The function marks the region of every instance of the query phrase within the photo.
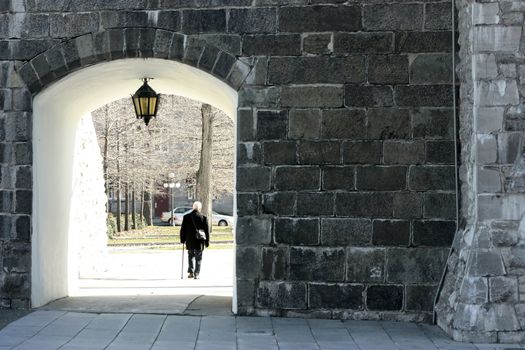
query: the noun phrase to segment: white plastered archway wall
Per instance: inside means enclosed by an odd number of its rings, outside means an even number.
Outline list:
[[[190,66],[178,62],[159,59],[122,59],[85,68],[69,75],[50,86],[34,97],[33,105],[33,218],[31,296],[32,307],[39,307],[53,300],[73,294],[76,287],[78,270],[76,265],[77,251],[74,232],[70,232],[71,220],[70,210],[73,197],[73,162],[76,131],[81,119],[92,111],[115,100],[130,96],[141,84],[140,79],[144,77],[154,77],[150,84],[158,93],[178,95],[208,103],[222,110],[235,121],[237,106],[237,92],[226,84],[211,75]],[[234,279],[233,295],[234,299],[232,304],[235,309],[236,288]]]

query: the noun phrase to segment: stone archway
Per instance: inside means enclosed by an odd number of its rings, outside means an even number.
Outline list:
[[[188,40],[183,36],[173,32],[145,29],[128,29],[120,31],[126,42],[117,40],[118,34],[113,31],[83,36],[53,48],[39,55],[22,67],[20,72],[34,96],[33,127],[34,156],[33,161],[33,219],[31,300],[34,307],[40,306],[52,300],[68,295],[75,287],[75,251],[74,223],[69,211],[73,202],[73,191],[71,167],[76,126],[81,117],[92,110],[109,102],[128,95],[136,86],[138,79],[145,76],[155,77],[155,89],[161,93],[181,95],[209,103],[221,109],[235,120],[237,107],[237,90],[250,71],[250,67],[221,50],[200,41]],[[116,42],[124,45],[117,49]]]

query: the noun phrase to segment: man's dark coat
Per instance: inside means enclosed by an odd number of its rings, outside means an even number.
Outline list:
[[[180,231],[180,239],[181,243],[186,244],[186,249],[194,249],[203,250],[205,245],[207,248],[209,245],[209,230],[207,218],[195,210],[194,210],[187,214],[184,215]],[[205,231],[206,237],[206,241],[197,240],[196,235],[196,229],[201,229]]]

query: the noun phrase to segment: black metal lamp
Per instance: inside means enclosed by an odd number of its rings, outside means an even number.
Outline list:
[[[134,107],[137,119],[143,119],[147,127],[151,118],[156,117],[158,106],[159,98],[160,94],[158,94],[148,85],[148,81],[151,78],[143,78],[143,84],[135,93],[132,97]]]

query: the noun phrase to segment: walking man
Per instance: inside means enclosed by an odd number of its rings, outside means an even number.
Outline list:
[[[199,277],[201,265],[202,255],[204,248],[209,246],[209,230],[207,218],[200,213],[202,209],[202,203],[198,201],[193,203],[193,209],[189,214],[184,215],[180,231],[180,242],[185,245],[188,252],[188,278],[198,279]]]

